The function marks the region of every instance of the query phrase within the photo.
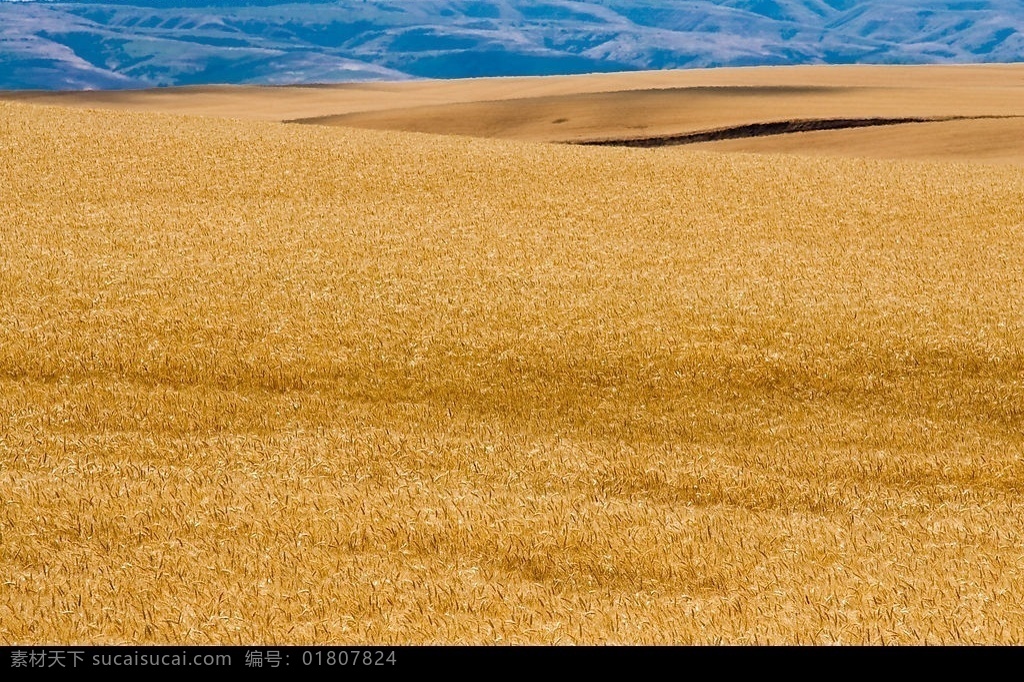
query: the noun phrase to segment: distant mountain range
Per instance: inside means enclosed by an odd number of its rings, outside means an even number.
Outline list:
[[[0,89],[95,89],[217,83],[285,84],[389,79],[551,74],[691,67],[820,63],[1024,62],[1024,0],[961,0],[953,3],[918,0],[413,0],[356,0],[289,2],[266,0],[111,0],[107,2],[43,2],[0,0]]]

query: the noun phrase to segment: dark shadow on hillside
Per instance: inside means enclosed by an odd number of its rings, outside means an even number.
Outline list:
[[[989,119],[1018,118],[1014,116],[942,116],[944,117],[854,118],[816,119],[800,119],[746,124],[696,132],[652,137],[607,139],[573,141],[572,144],[594,146],[606,146],[646,148],[692,144],[706,142],[779,135],[795,133],[910,124]]]

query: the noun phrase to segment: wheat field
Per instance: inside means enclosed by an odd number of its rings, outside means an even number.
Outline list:
[[[0,643],[817,643],[1024,642],[1024,167],[588,147],[0,102]]]

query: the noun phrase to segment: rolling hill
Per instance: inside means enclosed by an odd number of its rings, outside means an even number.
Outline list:
[[[334,2],[208,1],[201,3],[138,0],[133,2],[0,2],[0,89],[96,89],[220,83],[279,84],[483,76],[535,75],[720,66],[827,63],[1007,62],[1024,60],[1024,8],[1010,0],[973,0],[938,4],[921,0],[713,0],[570,1],[562,0],[419,0],[412,2],[341,0]]]
[[[209,86],[125,91],[0,93],[0,99],[78,107],[239,118],[294,123],[559,143],[652,146],[685,145],[706,150],[790,153],[794,154],[1024,164],[1024,65],[982,65],[866,66],[862,65],[720,68],[542,77],[424,80],[393,83],[358,83],[313,87]]]

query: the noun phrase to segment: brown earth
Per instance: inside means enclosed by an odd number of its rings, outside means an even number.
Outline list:
[[[706,150],[1019,163],[1024,161],[1024,118],[1013,118],[1024,115],[1024,64],[948,66],[803,66],[648,72],[536,78],[502,78],[294,87],[219,86],[112,92],[38,93],[0,93],[1,98],[73,106],[281,121],[548,142],[570,142],[676,136],[733,127],[828,119],[955,119],[893,126],[806,132],[702,142]]]

